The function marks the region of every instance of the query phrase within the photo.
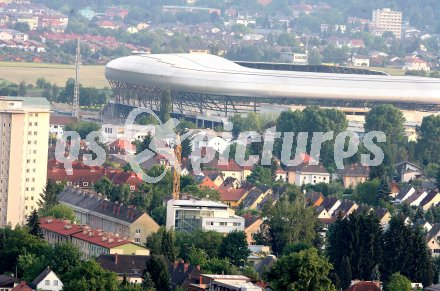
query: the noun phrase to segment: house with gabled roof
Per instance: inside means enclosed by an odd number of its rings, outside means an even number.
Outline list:
[[[428,247],[430,249],[432,257],[436,257],[440,255],[440,224],[435,224],[427,234],[427,238],[426,239]]]
[[[271,194],[273,192],[272,191],[271,187],[265,186],[257,186],[259,187],[255,187],[249,191],[245,198],[242,200],[241,204],[244,208],[249,209],[256,209],[258,205],[266,196]]]
[[[32,289],[37,290],[57,291],[61,291],[63,288],[63,284],[59,277],[51,270],[49,266],[39,274],[29,285]]]
[[[333,216],[336,210],[341,204],[342,202],[336,197],[328,196],[326,197],[325,197],[323,202],[322,202],[321,206],[325,208],[329,214],[329,215]]]
[[[351,187],[354,188],[359,184],[364,182],[368,179],[369,175],[369,168],[370,167],[361,165],[361,164],[356,163],[354,164],[346,165],[342,171],[340,173],[344,187],[347,188]]]
[[[289,184],[294,184],[300,186],[308,184],[329,183],[330,181],[330,174],[321,163],[315,165],[308,163],[304,163],[298,166],[288,167],[287,170],[287,180]]]
[[[421,189],[417,189],[409,198],[404,201],[404,203],[406,203],[410,205],[411,206],[419,206],[421,202],[428,194],[425,190]]]
[[[306,200],[309,206],[317,207],[321,205],[324,200],[324,196],[320,192],[316,192],[312,191],[314,192],[307,192],[306,195]]]
[[[100,229],[104,231],[116,233],[131,239],[140,244],[145,244],[147,236],[158,231],[159,225],[145,212],[138,209],[132,205],[126,205],[116,202],[111,202],[94,191],[68,187],[58,195],[59,202],[73,209],[75,213],[76,219],[80,224],[88,225],[94,229]]]
[[[254,234],[260,231],[260,228],[263,222],[262,217],[246,214],[242,216],[245,220],[245,227],[244,231],[246,234],[248,245],[250,245],[254,244],[254,240],[252,236]]]
[[[207,175],[213,182],[217,187],[219,187],[223,184],[224,180],[223,175],[219,172],[214,171],[207,174]]]
[[[241,188],[237,189],[233,188],[227,188],[221,187],[216,190],[220,193],[220,200],[224,203],[231,207],[238,207],[242,201],[246,196],[249,192],[247,189]]]
[[[14,287],[18,285],[20,281],[16,278],[15,277],[4,274],[2,275],[0,275],[0,290],[3,291],[9,291],[13,289]]]
[[[430,208],[434,206],[437,206],[440,202],[440,193],[436,190],[430,190],[425,198],[420,202],[420,206],[426,211]]]
[[[337,215],[335,216],[341,215],[342,217],[346,217],[351,214],[359,207],[355,202],[348,200],[343,200],[339,206],[334,211],[333,215]]]
[[[398,203],[400,203],[408,199],[411,195],[415,193],[416,189],[410,185],[406,185],[398,194],[395,198],[395,201]]]

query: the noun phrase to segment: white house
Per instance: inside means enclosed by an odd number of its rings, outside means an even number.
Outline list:
[[[404,69],[408,70],[425,71],[430,71],[430,67],[428,63],[425,61],[417,57],[412,56],[414,57],[409,57],[405,58],[405,65]]]
[[[369,67],[370,65],[370,59],[368,57],[358,56],[353,56],[352,59],[352,65],[356,67]]]
[[[50,268],[51,267],[47,267],[44,271],[37,276],[31,284],[29,284],[34,290],[61,291],[63,288],[63,284],[61,280],[59,278]]]
[[[109,143],[119,139],[126,139],[130,142],[137,140],[141,140],[145,137],[149,135],[154,136],[155,134],[155,125],[140,125],[136,124],[132,125],[130,132],[125,126],[125,124],[115,125],[117,124],[103,124],[101,128],[101,133],[104,140]]]
[[[300,186],[308,184],[314,185],[320,183],[330,183],[330,174],[324,167],[320,162],[318,165],[313,165],[307,163],[294,167],[289,167],[287,171],[288,173],[288,183],[293,184]]]
[[[67,116],[62,116],[52,115],[50,116],[49,127],[49,132],[50,136],[57,138],[61,138],[64,132],[66,126],[71,124],[75,122],[76,118],[75,117]]]
[[[188,200],[176,200],[170,199],[167,204],[167,212],[166,225],[167,229],[174,229],[178,231],[190,232],[196,229],[212,230],[224,233],[228,233],[235,230],[244,231],[245,223],[245,218],[235,215],[235,212],[225,204],[217,202],[205,200],[196,200],[192,199]]]

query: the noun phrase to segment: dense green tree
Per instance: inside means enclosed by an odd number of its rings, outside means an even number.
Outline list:
[[[82,254],[79,248],[71,243],[61,243],[55,245],[51,251],[48,257],[49,261],[48,265],[50,265],[51,269],[63,279],[64,275],[65,274],[70,271],[74,268],[81,263],[81,258]]]
[[[142,281],[141,286],[144,290],[151,291],[155,290],[155,286],[152,278],[150,273],[145,271],[142,277]]]
[[[403,146],[405,141],[404,126],[405,119],[402,112],[397,108],[391,105],[379,105],[372,108],[367,114],[365,120],[365,132],[376,131],[382,131],[386,136],[386,143],[378,144],[383,151],[385,156],[382,166],[386,175],[390,175],[394,164],[402,159],[406,158],[406,152]],[[370,175],[371,178],[382,178],[379,175],[384,173],[378,173],[373,177]],[[405,152],[401,152],[402,148]]]
[[[431,285],[433,278],[433,268],[431,260],[431,256],[426,244],[426,240],[422,230],[418,227],[412,227],[405,224],[403,215],[392,218],[386,231],[383,236],[383,255],[381,267],[381,273],[386,281],[390,278],[391,274],[399,272],[413,281],[417,282],[421,282],[425,285]]]
[[[357,185],[354,192],[353,199],[357,201],[355,202],[367,204],[369,205],[376,206],[378,205],[377,193],[377,190],[380,184],[380,180],[376,179],[366,181]]]
[[[248,182],[254,185],[271,185],[273,181],[272,173],[270,168],[266,168],[262,166],[256,166],[252,171],[251,173],[246,179]]]
[[[283,250],[282,255],[284,256],[288,255],[292,253],[297,253],[303,250],[309,249],[313,247],[312,244],[303,242],[300,242],[296,243],[292,243],[285,246]]]
[[[374,269],[376,265],[380,264],[382,256],[381,241],[382,230],[378,218],[372,213],[361,212],[349,215],[348,218],[343,219],[339,217],[329,230],[327,252],[330,261],[333,265],[341,281],[346,276],[340,271],[346,269],[341,267],[343,258],[346,257],[351,265],[352,278],[359,278],[365,280],[370,280]]]
[[[238,271],[236,266],[232,264],[229,260],[225,258],[223,259],[214,258],[212,259],[207,260],[205,264],[201,266],[201,269],[203,273],[212,274],[217,274],[234,275],[238,274]]]
[[[110,197],[113,190],[115,186],[114,185],[107,177],[102,177],[101,179],[96,182],[93,186],[94,190],[98,193],[100,193],[105,196]]]
[[[172,109],[172,95],[170,90],[168,89],[162,93],[160,105],[160,112],[159,116],[162,123],[166,123],[171,117]]]
[[[150,144],[153,138],[150,134],[146,135],[141,141],[137,140],[135,141],[136,149],[136,154],[138,154],[142,152],[147,149],[150,150]]]
[[[243,231],[239,231],[235,230],[236,231],[229,232],[222,241],[220,247],[219,254],[221,258],[226,258],[230,260],[230,262],[236,266],[244,266],[250,253],[247,242],[246,235]]]
[[[315,230],[317,226],[317,220],[314,209],[311,207],[306,205],[303,195],[299,194],[294,197],[289,198],[285,195],[273,206],[269,209],[263,224],[263,228],[267,231],[266,235],[268,238],[273,251],[277,255],[281,254],[286,245],[301,242],[310,244],[314,241],[317,235]]]
[[[147,259],[146,267],[145,271],[150,274],[154,284],[155,288],[159,291],[169,291],[170,285],[170,274],[169,276],[167,265],[163,257],[159,255],[152,255],[148,261]]]
[[[287,290],[291,291],[310,290],[318,290],[322,291],[327,290],[336,290],[328,276],[332,266],[325,257],[319,255],[316,249],[308,249],[297,253],[293,253],[287,256],[280,258],[270,269],[265,275],[271,286],[276,290]]]
[[[381,180],[381,182],[377,189],[377,195],[378,205],[380,201],[389,202],[391,199],[391,189],[389,180],[385,177]]]
[[[48,216],[59,219],[66,219],[72,221],[72,222],[76,220],[75,211],[74,213],[73,209],[66,205],[62,204],[58,204],[48,209],[40,212],[42,217],[48,217]]]
[[[161,254],[169,260],[169,261],[174,262],[176,258],[175,240],[174,233],[172,230],[166,230],[162,232],[161,245]]]
[[[440,164],[440,155],[436,149],[438,144],[440,141],[440,116],[429,115],[423,118],[421,126],[417,128],[418,140],[416,148],[416,152],[419,160],[422,164],[427,165],[430,163]]]
[[[70,124],[66,126],[65,131],[73,131],[78,132],[79,136],[80,134],[81,139],[85,139],[87,135],[91,132],[100,130],[100,126],[97,123],[85,121],[77,121],[77,122]]]
[[[412,290],[411,285],[411,281],[407,278],[399,273],[395,273],[390,276],[390,278],[388,282],[385,286],[385,290],[388,291],[408,291]]]
[[[339,267],[338,274],[338,276],[340,280],[340,285],[343,290],[347,289],[351,286],[352,276],[351,269],[351,265],[349,259],[345,256],[344,256]]]
[[[43,240],[33,235],[29,234],[27,227],[22,227],[16,226],[14,230],[7,228],[0,229],[0,273],[10,272],[15,273],[17,264],[18,257],[27,253],[33,254],[37,257],[46,256],[50,250],[49,245]]]
[[[81,263],[75,266],[69,271],[65,274],[63,279],[64,285],[63,290],[69,291],[86,290],[104,290],[117,291],[119,283],[116,274],[105,270],[94,260],[88,260]]]
[[[224,237],[221,233],[214,231],[210,230],[206,231],[206,230],[197,229],[189,233],[185,232],[176,232],[176,245],[179,251],[178,257],[179,257],[185,260],[189,259],[188,256],[188,249],[193,247],[197,250],[203,251],[209,258],[217,258],[219,255],[220,246]]]
[[[40,208],[40,211],[43,212],[47,211],[49,209],[58,204],[58,194],[63,190],[65,185],[64,183],[58,184],[53,181],[50,179],[48,179],[42,193],[40,195],[40,199],[37,203]]]
[[[27,219],[27,226],[29,230],[29,234],[30,234],[39,238],[43,238],[43,235],[42,230],[40,226],[39,216],[37,210],[33,210],[31,213],[31,214]]]
[[[34,279],[46,268],[47,264],[47,258],[43,255],[38,257],[34,254],[30,253],[25,253],[18,256],[17,261],[18,268],[22,274],[21,278],[26,281],[30,282]]]

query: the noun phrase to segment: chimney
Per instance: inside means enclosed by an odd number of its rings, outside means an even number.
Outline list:
[[[185,263],[184,266],[184,273],[186,273],[187,272],[189,267],[189,263]]]
[[[174,263],[174,269],[176,269],[179,264],[179,260],[175,260]]]
[[[119,217],[121,207],[119,206],[117,207],[117,211],[116,215],[118,215]]]
[[[108,238],[108,242],[109,244],[113,243],[114,239],[110,237]]]
[[[201,269],[199,263],[197,266],[196,264],[196,269],[200,271]]]
[[[115,259],[115,264],[118,264],[118,253],[115,253],[115,258],[114,261]]]

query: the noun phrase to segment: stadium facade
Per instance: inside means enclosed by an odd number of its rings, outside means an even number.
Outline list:
[[[317,104],[324,106],[353,107],[363,108],[382,103],[393,104],[403,109],[437,111],[440,104],[440,79],[405,76],[392,76],[376,74],[323,73],[283,70],[274,65],[272,69],[262,69],[241,65],[217,56],[205,54],[152,54],[131,56],[115,59],[106,65],[106,76],[113,90],[115,103],[150,108],[158,111],[163,90],[169,89],[173,96],[173,110],[178,113],[191,112],[202,114],[207,111],[213,111],[222,114],[257,111],[261,104],[308,105]]]

